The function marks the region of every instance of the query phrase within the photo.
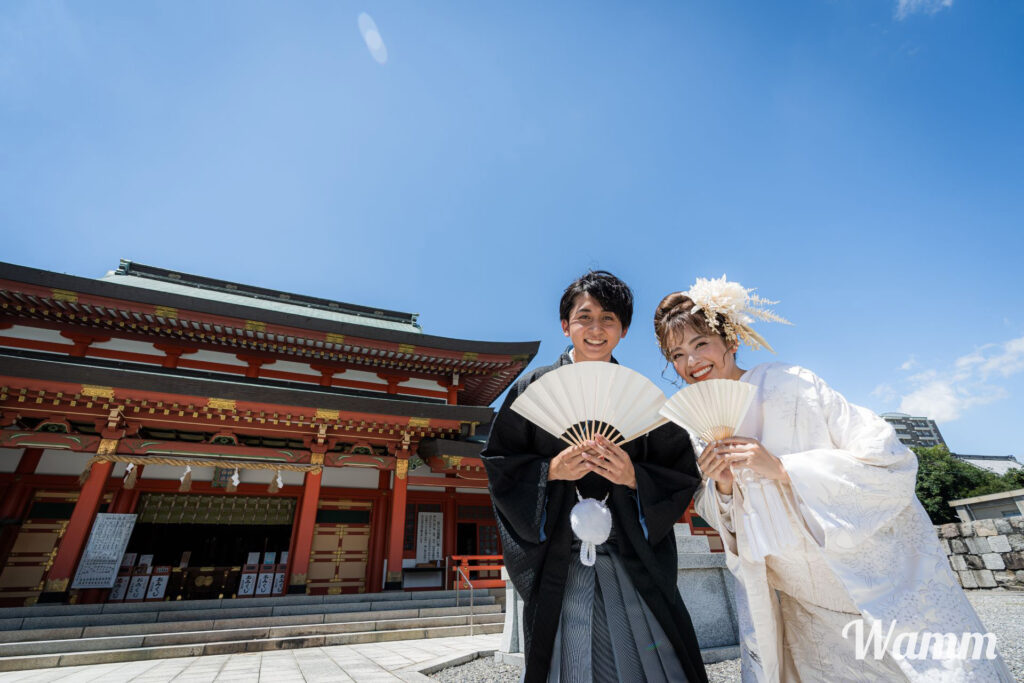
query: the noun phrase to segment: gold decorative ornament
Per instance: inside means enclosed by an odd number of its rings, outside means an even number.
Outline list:
[[[208,398],[207,407],[211,409],[228,410],[235,410],[237,404],[236,400],[215,398]]]
[[[113,399],[114,395],[114,391],[112,387],[107,387],[91,385],[83,385],[81,393],[84,396],[99,398]]]
[[[67,591],[70,579],[68,578],[62,578],[58,579],[46,579],[44,592],[55,592],[59,593]]]
[[[178,311],[176,308],[163,306],[156,306],[154,313],[155,316],[173,319],[178,319]]]

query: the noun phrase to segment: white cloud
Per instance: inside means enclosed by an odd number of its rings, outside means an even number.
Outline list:
[[[915,356],[911,355],[908,360],[901,364],[900,369],[904,371],[907,371],[913,368],[917,365],[917,360]]]
[[[941,10],[950,8],[953,4],[953,0],[897,0],[896,18],[902,20],[912,14],[918,13],[933,14]]]
[[[1024,336],[1005,343],[998,354],[987,359],[981,366],[981,370],[984,376],[998,375],[1002,377],[1008,377],[1024,370]]]
[[[999,344],[988,344],[958,358],[945,370],[927,369],[908,376],[900,390],[883,383],[871,393],[887,403],[899,398],[899,411],[913,415],[930,417],[938,422],[948,422],[958,419],[966,410],[1007,398],[1009,394],[1006,389],[993,383],[1024,371],[1024,336]],[[912,357],[902,368],[907,369],[914,365]]]
[[[883,383],[875,387],[871,394],[886,403],[893,401],[900,396],[899,395],[891,384]]]
[[[1004,398],[1008,395],[1006,391],[998,387],[964,388],[949,380],[935,380],[923,385],[901,398],[900,411],[915,416],[926,416],[938,422],[950,422],[959,418],[963,412],[975,406],[990,403]]]

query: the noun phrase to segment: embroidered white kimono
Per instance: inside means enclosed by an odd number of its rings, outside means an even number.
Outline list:
[[[756,366],[741,378],[760,389],[739,435],[758,438],[769,452],[780,458],[792,484],[778,485],[790,528],[800,539],[798,544],[759,560],[745,534],[742,489],[734,487],[733,496],[719,496],[713,480],[706,481],[696,496],[696,511],[722,535],[729,568],[738,579],[737,594],[743,656],[743,680],[765,682],[811,680],[847,681],[904,680],[923,683],[1014,680],[1002,659],[936,658],[934,648],[922,659],[894,658],[893,654],[906,652],[910,633],[957,634],[986,632],[950,569],[930,520],[915,495],[916,456],[899,442],[891,426],[869,410],[850,404],[810,371],[797,366],[775,363]],[[865,635],[878,620],[884,640],[895,623],[885,656],[877,662],[869,649],[867,661],[855,659],[856,631],[842,637],[843,625],[862,617]]]

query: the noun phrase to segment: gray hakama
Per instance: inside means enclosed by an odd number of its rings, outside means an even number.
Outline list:
[[[652,683],[686,682],[686,677],[670,641],[634,586],[619,557],[612,537],[607,543],[597,546],[597,558],[594,567],[584,566],[579,559],[580,542],[575,540],[561,608],[561,616],[548,677],[549,683],[616,683],[620,681],[648,681]]]

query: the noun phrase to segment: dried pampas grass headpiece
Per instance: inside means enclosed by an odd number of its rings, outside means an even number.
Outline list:
[[[742,342],[754,349],[764,348],[774,353],[774,349],[755,331],[750,327],[751,323],[757,320],[787,324],[792,324],[767,308],[778,303],[752,294],[755,289],[746,289],[738,283],[727,281],[725,275],[717,279],[698,278],[692,287],[683,294],[689,297],[694,303],[693,312],[703,311],[710,328],[718,330],[717,313],[724,317],[723,332],[728,340]]]

